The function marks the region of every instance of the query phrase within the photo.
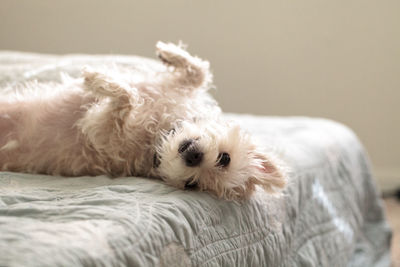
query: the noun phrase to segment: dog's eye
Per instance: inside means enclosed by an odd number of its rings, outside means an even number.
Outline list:
[[[228,153],[224,152],[225,153],[220,153],[218,157],[217,164],[217,166],[225,167],[229,165],[230,161],[230,155]]]
[[[174,129],[176,128],[173,128],[168,131],[168,135],[175,135],[176,130]]]

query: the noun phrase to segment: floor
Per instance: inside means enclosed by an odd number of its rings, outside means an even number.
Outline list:
[[[400,267],[400,201],[393,197],[389,198],[386,198],[385,201],[387,216],[394,233],[392,241],[392,256],[393,262],[392,266],[395,267]]]

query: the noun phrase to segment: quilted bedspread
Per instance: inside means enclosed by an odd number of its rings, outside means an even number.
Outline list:
[[[365,151],[354,133],[345,126],[329,120],[300,117],[285,118],[227,114],[227,118],[236,120],[258,138],[265,148],[280,156],[290,169],[288,174],[289,186],[279,195],[271,195],[259,190],[246,202],[231,202],[218,199],[205,192],[191,192],[178,190],[158,180],[135,177],[111,179],[104,176],[71,178],[0,172],[0,266],[360,266],[390,266],[390,256],[389,251],[391,232],[387,224]],[[26,81],[35,80],[42,82],[61,82],[60,71],[77,77],[83,65],[110,64],[123,64],[139,71],[159,69],[164,67],[152,60],[137,57],[117,56],[93,56],[81,55],[57,56],[7,52],[1,52],[0,57],[0,90],[11,90]]]

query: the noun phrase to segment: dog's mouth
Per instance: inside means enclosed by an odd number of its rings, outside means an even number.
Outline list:
[[[156,153],[154,153],[153,158],[153,168],[158,168],[161,163],[161,159],[159,155]]]
[[[186,182],[184,188],[186,190],[194,190],[198,188],[198,182],[193,179],[195,178],[189,178]]]

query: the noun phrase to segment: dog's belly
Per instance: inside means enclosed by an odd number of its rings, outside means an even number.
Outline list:
[[[20,113],[17,108],[14,107],[8,103],[0,103],[0,149],[2,148],[9,143],[9,141],[13,139],[14,138],[13,134],[15,131],[16,125],[18,124],[18,120],[21,116],[20,117]],[[11,145],[10,143],[9,146]]]
[[[82,172],[85,168],[82,158],[85,152],[82,145],[83,141],[75,124],[83,115],[85,111],[84,105],[93,99],[85,99],[78,94],[65,95],[61,98],[47,99],[40,99],[32,101],[8,103],[2,104],[0,111],[0,170],[71,175],[77,174],[77,172]],[[91,152],[86,152],[86,156],[90,156]],[[74,166],[79,162],[79,166]]]
[[[75,93],[69,93],[50,99],[41,99],[33,101],[7,103],[1,106],[0,113],[0,170],[7,171],[48,174],[68,176],[96,175],[105,174],[112,176],[122,176],[137,174],[148,174],[150,164],[142,164],[142,159],[150,158],[146,149],[136,149],[134,153],[126,156],[122,153],[116,155],[103,150],[94,144],[90,140],[79,124],[80,120],[87,116],[88,108],[93,104],[97,105],[96,100],[93,96],[86,96],[80,92]],[[95,136],[110,144],[110,137],[112,133],[112,129],[105,127],[104,118],[96,116],[90,119],[101,129],[101,136]],[[144,147],[148,140],[141,140],[140,144]],[[127,150],[126,146],[116,148],[122,151]]]

